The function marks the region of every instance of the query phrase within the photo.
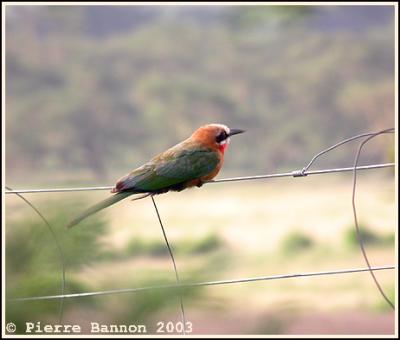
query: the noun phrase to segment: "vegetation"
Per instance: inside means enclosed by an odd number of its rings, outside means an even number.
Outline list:
[[[89,219],[73,230],[66,230],[65,223],[70,217],[66,212],[76,210],[77,206],[54,205],[54,203],[45,202],[52,212],[48,221],[62,248],[66,274],[65,293],[74,293],[102,289],[102,285],[82,273],[89,268],[104,265],[114,265],[127,260],[133,251],[137,254],[146,254],[157,257],[169,255],[165,244],[162,240],[155,242],[131,240],[127,248],[128,253],[119,253],[105,246],[102,240],[106,235],[105,224],[96,217]],[[26,217],[12,220],[12,228],[7,228],[6,267],[7,299],[60,294],[62,271],[60,255],[52,234],[38,218]],[[86,308],[94,310],[106,307],[113,319],[122,322],[147,322],[163,310],[174,310],[178,304],[180,294],[178,290],[172,290],[167,293],[162,289],[138,294],[131,294],[120,301],[118,296],[102,299],[87,299],[64,302],[64,321],[68,316],[68,312]],[[20,334],[24,330],[26,321],[43,322],[50,319],[57,323],[59,308],[59,300],[16,302],[9,300],[7,304],[6,319],[15,323]],[[113,287],[117,288],[121,281],[125,281],[126,287],[138,286],[142,287],[175,283],[168,266],[156,272],[147,272],[143,270],[121,273],[112,280]],[[204,279],[210,274],[224,266],[224,261],[220,256],[217,264],[206,264],[207,272],[197,266],[186,271],[184,276],[189,282]],[[193,241],[187,245],[183,242],[179,246],[185,253],[192,252],[197,253],[211,250],[217,238],[206,236],[198,241]],[[185,289],[181,291],[188,304],[203,293],[198,289]],[[212,255],[205,260],[215,261]]]
[[[382,246],[394,246],[394,240],[395,242],[394,233],[382,236],[377,234],[369,228],[364,225],[360,225],[359,228],[362,241],[365,245]],[[346,230],[343,235],[343,242],[347,247],[352,248],[357,248],[360,246],[358,237],[354,226],[352,226]]]
[[[191,239],[185,238],[174,242],[173,249],[174,253],[178,255],[191,255],[193,256],[210,253],[222,247],[223,243],[217,235],[213,234],[209,234],[198,238],[199,239]],[[110,256],[113,257],[121,257],[119,258],[134,256],[169,257],[169,253],[167,248],[163,239],[152,240],[139,238],[136,235],[127,245],[123,251],[118,255]]]
[[[313,246],[313,242],[310,237],[300,232],[296,231],[289,234],[283,239],[281,247],[283,252],[286,254],[291,255],[298,254],[304,251],[309,249]]]
[[[62,179],[72,182],[114,179],[160,151],[186,137],[199,125],[210,122],[221,122],[248,130],[235,144],[234,153],[225,164],[226,170],[267,171],[278,168],[299,167],[317,151],[353,134],[393,126],[394,69],[393,14],[389,6],[375,6],[370,11],[365,7],[333,7],[270,6],[251,8],[245,6],[196,9],[169,7],[124,7],[60,6],[22,7],[7,8],[7,118],[7,174],[9,184],[18,183],[29,177],[29,185],[46,172],[58,184]],[[327,165],[349,164],[353,156],[350,151],[330,153]],[[389,154],[373,144],[365,151],[370,161],[384,161]],[[390,150],[391,141],[384,147]]]
[[[85,223],[85,227],[66,235],[65,222],[68,218],[66,206],[56,208],[55,204],[47,203],[52,213],[49,219],[50,225],[63,251],[61,255],[52,233],[42,221],[36,216],[27,216],[13,221],[12,226],[6,230],[7,245],[6,250],[6,272],[7,298],[52,295],[60,294],[63,261],[67,273],[66,278],[65,292],[72,291],[83,291],[89,289],[88,285],[68,275],[96,262],[103,251],[98,239],[105,231],[104,224],[95,218]],[[49,300],[41,302],[8,302],[7,307],[7,320],[13,320],[19,330],[23,330],[25,321],[40,320],[44,318],[58,316],[59,300]],[[84,305],[91,304],[91,300],[85,300]]]

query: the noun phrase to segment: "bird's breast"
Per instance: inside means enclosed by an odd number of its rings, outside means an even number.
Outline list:
[[[200,186],[205,182],[212,180],[215,176],[216,177],[220,170],[222,166],[223,162],[223,156],[221,155],[219,163],[216,166],[211,172],[203,176],[196,179],[191,180],[186,183],[185,188],[188,188],[196,186]]]
[[[200,179],[204,182],[204,181],[208,181],[212,179],[217,176],[222,166],[223,162],[223,155],[221,155],[219,162],[213,170],[208,174],[201,177]]]

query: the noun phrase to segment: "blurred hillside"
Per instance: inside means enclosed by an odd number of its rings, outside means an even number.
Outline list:
[[[56,184],[64,181],[90,183],[114,179],[166,148],[185,138],[202,123],[217,122],[248,130],[246,134],[235,139],[228,153],[224,171],[253,173],[301,167],[318,151],[342,139],[358,133],[394,126],[394,31],[393,6],[255,6],[65,6],[8,6],[6,10],[6,123],[7,141],[6,148],[7,182],[11,186],[23,183],[34,184],[46,176],[45,184]],[[364,161],[387,161],[393,141],[385,137],[366,148]],[[352,164],[353,153],[348,151],[333,153],[324,164],[337,166]]]

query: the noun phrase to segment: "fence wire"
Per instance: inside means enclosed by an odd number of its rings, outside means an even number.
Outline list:
[[[391,265],[375,267],[371,266],[366,253],[357,219],[355,200],[356,186],[356,175],[358,170],[367,170],[394,167],[395,163],[374,164],[370,165],[358,166],[358,162],[361,151],[364,145],[370,140],[380,134],[394,133],[394,127],[377,132],[361,134],[342,141],[316,154],[307,165],[300,170],[295,170],[290,172],[250,176],[226,178],[209,181],[206,183],[218,183],[266,179],[284,177],[304,177],[310,175],[345,172],[353,171],[353,180],[352,203],[355,226],[358,239],[363,256],[367,264],[367,268],[350,269],[345,269],[317,272],[290,274],[244,278],[228,280],[187,283],[181,283],[173,254],[166,235],[161,218],[153,197],[151,196],[169,253],[172,260],[176,277],[176,284],[163,285],[144,287],[99,291],[93,292],[64,294],[65,278],[65,270],[63,266],[63,273],[61,294],[57,295],[38,296],[30,297],[20,297],[8,299],[8,301],[17,302],[39,300],[59,299],[70,298],[94,296],[123,293],[130,293],[158,289],[172,289],[232,284],[233,283],[241,283],[303,277],[333,275],[362,272],[370,272],[379,291],[389,305],[394,308],[393,303],[387,298],[374,274],[374,271],[389,270],[395,269],[395,266]],[[352,167],[328,169],[316,170],[309,170],[312,164],[321,156],[340,146],[352,141],[361,138],[365,138],[360,144]],[[34,193],[68,192],[81,191],[111,190],[112,186],[102,186],[100,187],[60,188],[34,189],[19,189],[13,190],[7,187],[5,194],[17,194],[48,224],[42,214],[25,198],[19,194]],[[182,319],[185,320],[183,301],[181,295],[181,305]],[[62,315],[62,305],[60,305],[60,320]],[[58,240],[54,240],[58,245]],[[62,248],[59,253],[62,254]]]
[[[151,195],[152,202],[156,212],[157,217],[161,227],[163,235],[173,266],[175,274],[177,285],[180,285],[180,280],[174,256],[170,245],[163,224],[162,220],[159,213],[158,208],[153,195]],[[183,300],[182,292],[180,290],[180,303],[181,313],[183,325],[186,325],[186,320],[184,307]],[[186,334],[185,329],[183,326],[182,331],[183,335],[185,335]]]
[[[237,177],[225,178],[207,181],[205,184],[244,181],[253,180],[268,179],[284,177],[304,177],[310,175],[326,174],[331,173],[352,172],[355,167],[346,167],[342,168],[325,169],[309,171],[304,171],[304,169],[291,171],[291,172],[269,174]],[[86,187],[64,188],[53,188],[31,189],[22,189],[6,190],[4,194],[15,194],[38,193],[59,193],[68,192],[91,191],[99,191],[110,190],[115,186],[99,186],[95,187]],[[382,164],[376,164],[360,166],[357,166],[356,170],[366,170],[386,168],[395,166],[395,163],[384,163]]]
[[[357,215],[355,200],[356,192],[356,178],[357,172],[355,169],[353,172],[352,203],[353,215],[354,219],[356,232],[362,254],[367,265],[370,270],[369,271],[377,288],[381,295],[390,307],[394,310],[395,308],[393,303],[389,299],[383,290],[371,267],[370,262],[365,249],[363,239],[362,241],[362,236],[358,222]],[[386,129],[388,130],[383,130],[372,134],[364,139],[360,144],[354,160],[354,168],[356,168],[358,164],[359,158],[363,147],[367,143],[372,139],[381,134],[388,133],[393,133],[395,129]]]
[[[98,296],[116,294],[133,293],[154,290],[182,289],[187,288],[201,287],[234,284],[285,279],[317,276],[338,275],[343,274],[367,272],[370,271],[370,268],[352,268],[350,269],[343,269],[326,271],[302,273],[274,275],[234,279],[187,283],[173,284],[157,285],[144,287],[120,289],[99,291],[56,295],[39,296],[31,297],[12,298],[7,301],[14,302],[18,302],[42,300],[50,300],[68,298],[74,298]],[[396,267],[392,265],[383,266],[371,267],[371,270],[376,271],[392,270]]]
[[[20,194],[16,192],[16,195],[22,199],[27,205],[31,207],[42,220],[48,229],[56,245],[57,251],[58,251],[61,269],[61,295],[63,295],[65,290],[65,284],[66,280],[65,275],[66,270],[64,253],[60,243],[52,227],[48,221],[35,205]],[[63,316],[64,303],[64,299],[61,297],[59,305],[59,316],[58,321],[61,323]],[[12,189],[6,186],[7,190],[12,190]]]

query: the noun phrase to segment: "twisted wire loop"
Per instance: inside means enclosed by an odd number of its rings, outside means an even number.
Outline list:
[[[315,155],[311,160],[305,167],[300,170],[300,173],[303,177],[307,171],[316,160],[318,158],[324,154],[325,154],[342,145],[354,140],[359,139],[363,137],[369,137],[373,138],[375,136],[379,134],[386,133],[392,133],[394,132],[394,128],[389,128],[384,130],[383,130],[373,133],[365,133],[357,135],[339,142],[328,148],[323,150]]]
[[[61,296],[63,296],[65,292],[65,259],[64,255],[63,250],[53,229],[48,221],[35,205],[19,193],[15,193],[19,197],[34,210],[39,217],[40,217],[47,227],[56,245],[58,251],[61,269],[61,289],[60,287]],[[64,298],[61,298],[59,305],[59,323],[61,323],[63,318],[64,302]],[[11,188],[6,186],[7,190],[12,190]]]
[[[335,144],[332,146],[316,154],[306,166],[300,170],[294,172],[294,177],[298,177],[307,176],[307,171],[316,160],[321,156],[344,144],[357,139],[365,138],[360,144],[354,160],[354,165],[352,169],[353,175],[352,200],[353,215],[357,237],[363,257],[369,269],[374,282],[378,290],[384,299],[392,309],[395,309],[393,304],[384,292],[379,282],[371,268],[370,262],[367,255],[358,222],[356,208],[355,204],[356,182],[356,178],[358,167],[359,156],[360,156],[363,146],[372,139],[378,135],[390,133],[394,133],[394,128],[389,128],[377,132],[360,134],[347,139]]]
[[[168,240],[159,212],[154,197],[154,195],[150,195],[160,224],[165,242],[168,249],[169,254],[171,258],[175,274],[176,280],[178,286],[180,285],[180,281],[178,272],[176,264],[173,253]],[[186,328],[186,320],[184,307],[183,302],[182,291],[180,291],[180,304],[181,314],[183,325],[182,331],[183,335],[186,335],[185,326]]]

